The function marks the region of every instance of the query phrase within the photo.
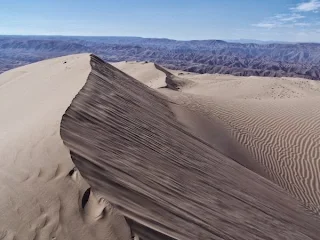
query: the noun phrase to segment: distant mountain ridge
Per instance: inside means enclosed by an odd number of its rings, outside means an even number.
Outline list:
[[[150,61],[155,62],[169,68],[201,73],[212,73],[231,74],[239,76],[249,76],[300,77],[318,80],[320,79],[320,44],[316,43],[263,43],[265,44],[229,42],[220,40],[200,40],[182,41],[167,39],[146,38],[134,37],[73,37],[51,36],[0,36],[0,72],[2,72],[23,65],[49,58],[76,53],[91,52],[98,55],[107,61]]]
[[[224,41],[234,43],[247,43],[264,44],[271,44],[275,43],[282,44],[294,44],[294,42],[278,41],[264,40],[248,39],[233,39],[227,40],[229,39],[224,39]]]

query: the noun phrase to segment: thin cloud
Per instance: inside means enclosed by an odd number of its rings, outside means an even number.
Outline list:
[[[302,27],[307,26],[311,26],[311,24],[309,23],[300,22],[298,23],[294,23],[295,26],[299,26]]]
[[[304,2],[297,5],[296,7],[292,8],[291,9],[291,10],[301,12],[309,12],[313,11],[315,12],[319,10],[320,8],[320,1],[318,0],[312,0],[308,2]]]
[[[261,22],[256,24],[252,24],[252,26],[256,27],[265,28],[269,28],[269,29],[277,27],[291,27],[295,25],[298,26],[299,22],[298,21],[304,18],[305,18],[305,16],[295,13],[291,13],[289,14],[278,14],[265,20]]]
[[[255,27],[266,28],[270,28],[268,29],[276,27],[276,24],[272,23],[266,23],[261,22],[261,23],[253,24],[251,25]]]
[[[276,21],[277,20],[284,22],[296,22],[297,20],[305,18],[305,16],[298,14],[294,13],[292,14],[279,14],[273,17]]]

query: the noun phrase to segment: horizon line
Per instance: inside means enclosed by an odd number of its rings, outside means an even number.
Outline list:
[[[54,34],[0,34],[0,38],[1,36],[14,37],[88,37],[97,38],[101,37],[101,38],[105,37],[126,38],[130,38],[151,39],[158,39],[176,41],[181,41],[185,42],[192,41],[220,41],[229,42],[238,41],[238,43],[242,43],[239,41],[246,41],[246,43],[248,43],[257,44],[249,41],[252,41],[264,43],[292,44],[305,43],[311,43],[320,44],[320,42],[311,41],[309,42],[294,42],[275,40],[270,40],[248,39],[244,38],[230,39],[217,39],[219,38],[213,39],[215,38],[209,39],[189,39],[191,40],[176,39],[164,37],[149,37],[133,36],[129,36],[121,35],[123,36],[111,35],[74,35]]]

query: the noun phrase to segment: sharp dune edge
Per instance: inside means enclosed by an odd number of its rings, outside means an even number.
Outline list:
[[[208,142],[214,143],[215,147],[242,165],[280,185],[312,211],[319,214],[320,204],[320,122],[316,119],[320,119],[320,82],[301,79],[289,78],[236,77],[229,75],[195,74],[179,71],[170,71],[174,74],[191,81],[177,92],[159,89],[160,92],[179,105],[177,115],[178,119],[197,135]],[[127,69],[117,65],[120,69],[131,74],[130,68],[138,68],[139,63],[128,65]],[[185,110],[181,114],[181,106],[194,112],[185,116]],[[141,76],[136,73],[131,75],[140,80]],[[199,121],[203,115],[207,119]]]
[[[261,133],[254,128],[254,124],[242,117],[243,124],[239,126],[234,122],[238,112],[232,108],[223,111],[235,111],[235,115],[223,112],[222,106],[212,107],[215,102],[211,99],[201,98],[191,92],[200,84],[185,84],[180,92],[160,86],[159,93],[92,55],[91,60],[92,69],[86,83],[77,95],[64,115],[61,124],[61,136],[65,144],[70,150],[73,161],[98,198],[102,197],[108,201],[127,217],[133,231],[140,234],[143,239],[145,233],[151,239],[165,239],[169,237],[180,239],[318,239],[320,233],[318,217],[310,214],[288,193],[295,194],[290,188],[283,186],[288,192],[256,173],[248,169],[258,169],[276,183],[276,178],[272,175],[273,167],[278,165],[266,157],[274,152],[266,150],[259,154],[266,158],[259,158],[250,150],[249,137],[256,141],[253,146],[263,150],[254,136],[257,131],[257,139],[267,136],[272,139],[272,135]],[[223,144],[216,138],[212,138],[204,130],[192,129],[194,114],[201,114],[205,122],[214,129],[221,125],[227,127],[218,133],[226,133],[226,139],[234,137],[232,146],[237,147],[242,159],[233,159],[237,156],[234,149],[223,148]],[[288,181],[293,178],[283,173],[299,175],[302,170],[293,163],[286,166],[286,162],[282,162],[283,179]],[[218,125],[213,127],[213,112],[203,110],[205,103],[218,114],[215,120]],[[292,155],[299,152],[299,143],[306,140],[292,139],[287,139],[298,145]],[[266,144],[272,143],[268,148],[286,143],[266,139]],[[311,149],[310,162],[318,160]],[[306,191],[303,195],[308,199],[315,199]],[[226,99],[221,103],[227,103],[236,108],[234,103]],[[308,188],[311,182],[306,182],[300,188]],[[155,230],[160,233],[153,236],[149,233]],[[201,129],[201,125],[195,120],[194,125]],[[183,121],[190,113],[191,119]],[[314,178],[316,174],[312,172],[309,176]],[[196,107],[191,103],[195,99]],[[289,130],[283,128],[284,134]],[[270,120],[270,127],[274,121]],[[260,131],[267,132],[267,128]],[[187,101],[192,96],[192,101]],[[281,148],[276,150],[281,153]]]
[[[135,239],[304,239],[319,239],[319,186],[320,112],[320,82],[288,78],[237,77],[228,75],[194,74],[186,72],[169,70],[150,62],[121,62],[113,64],[115,68],[90,54],[78,54],[52,59],[11,70],[0,75],[0,185],[1,189],[0,206],[0,239],[10,240],[49,239],[116,239],[120,240]]]

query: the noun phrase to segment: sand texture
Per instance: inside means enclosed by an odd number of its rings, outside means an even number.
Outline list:
[[[215,74],[199,74],[169,70],[151,62],[123,62],[107,64],[92,54],[79,54],[44,61],[11,70],[0,75],[0,239],[10,240],[75,239],[97,240],[232,239],[242,240],[255,239],[318,240],[320,235],[320,175],[320,82],[295,78],[245,77]]]
[[[143,84],[147,79],[136,80],[92,55],[91,62],[92,70],[85,85],[75,98],[63,117],[61,125],[61,136],[71,153],[74,163],[96,193],[103,196],[120,210],[126,217],[139,224],[133,231],[138,232],[150,228],[173,238],[186,239],[317,239],[319,235],[319,218],[307,212],[294,197],[290,188],[283,188],[264,177],[264,175],[276,182],[270,173],[279,162],[272,162],[267,158],[275,152],[268,153],[263,147],[267,144],[274,146],[282,142],[264,129],[257,129],[258,121],[255,117],[265,113],[266,118],[272,111],[263,104],[263,98],[248,97],[253,92],[248,90],[243,93],[248,100],[240,98],[237,91],[241,89],[238,83],[228,85],[228,79],[213,79],[211,83],[221,83],[220,97],[209,91],[209,82],[204,87],[205,80],[196,75],[180,77],[186,73],[176,75],[165,71],[167,86],[158,88],[158,92]],[[260,113],[253,108],[248,120],[240,118],[238,112],[247,106],[248,113],[255,100],[262,104]],[[250,150],[250,136],[254,142],[257,138],[266,143],[259,145],[255,142],[253,146],[260,149],[254,149],[267,160],[258,159]],[[289,169],[295,165],[282,166],[282,171],[288,174],[281,174],[289,183],[289,173],[301,172],[303,168]],[[305,146],[297,139],[300,148],[296,148],[297,153]],[[230,89],[230,97],[223,93],[223,89]],[[270,118],[262,124],[271,124],[275,121]],[[218,129],[219,139],[212,131]],[[305,188],[312,188],[311,184],[305,183]],[[237,99],[241,99],[242,104],[236,105]],[[224,146],[230,141],[232,148]],[[121,65],[129,72],[130,68],[125,65]],[[282,110],[279,116],[288,114]],[[308,199],[312,199],[311,195],[305,194]],[[317,95],[315,90],[309,96]],[[237,117],[241,123],[235,124]],[[157,71],[163,70],[155,65]],[[272,140],[264,139],[265,135]],[[237,90],[231,90],[232,85]],[[256,95],[263,95],[257,91]],[[237,153],[241,156],[238,160]]]
[[[89,186],[83,179],[72,163],[68,149],[64,146],[60,136],[60,122],[62,116],[74,97],[84,85],[91,70],[89,53],[58,58],[37,63],[9,71],[0,75],[0,186],[1,190],[0,203],[0,239],[9,240],[82,239],[110,239],[129,240],[131,234],[124,218],[108,203],[88,191]]]
[[[230,75],[206,74],[200,75],[177,71],[171,71],[176,76],[191,81],[177,91],[158,90],[167,96],[178,105],[176,115],[182,123],[188,127],[196,135],[212,145],[217,149],[241,164],[280,185],[312,211],[319,214],[320,206],[320,124],[320,82],[311,80],[291,78],[247,77],[235,77]],[[191,110],[194,117],[186,116],[181,112],[181,107]],[[130,72],[129,67],[119,69]],[[139,80],[140,75],[130,74]],[[137,67],[142,63],[135,63],[135,65],[127,65]]]

